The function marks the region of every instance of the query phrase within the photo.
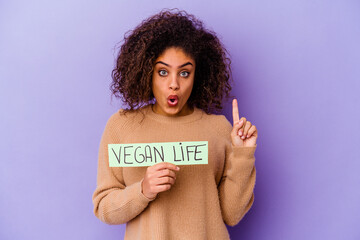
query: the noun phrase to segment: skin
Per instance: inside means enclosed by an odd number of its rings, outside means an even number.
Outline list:
[[[187,102],[192,90],[194,81],[195,65],[195,61],[181,49],[177,48],[169,48],[161,55],[156,59],[154,68],[152,90],[157,101],[153,107],[154,112],[160,114],[173,117],[184,116],[192,113],[193,109],[188,106]],[[144,196],[152,200],[156,198],[157,194],[169,190],[175,183],[176,173],[181,169],[173,164],[164,162],[153,165],[147,168],[145,175],[142,182],[142,192]],[[245,117],[239,118],[238,104],[236,99],[233,99],[232,106],[233,124],[233,128],[230,134],[233,147],[251,147],[256,146],[256,142],[258,135],[256,126],[247,121]],[[179,96],[179,102],[176,107],[169,107],[167,103],[167,97],[174,94]]]
[[[239,121],[239,117],[238,104],[236,99],[233,99],[232,106],[233,124],[233,128],[231,132],[231,136],[232,144],[233,147],[251,147],[256,146],[257,136],[258,138],[258,133],[257,129],[255,125],[252,125],[250,121],[247,121],[245,117],[242,117]]]
[[[192,113],[193,109],[188,106],[187,101],[190,97],[194,82],[195,68],[195,60],[179,48],[172,47],[167,49],[155,60],[154,69],[152,77],[152,90],[157,102],[153,106],[153,111],[159,114],[172,117],[184,116]],[[177,95],[179,101],[176,106],[169,106],[167,99],[169,95]]]

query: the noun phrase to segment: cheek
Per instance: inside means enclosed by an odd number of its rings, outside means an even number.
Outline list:
[[[187,95],[190,95],[192,91],[193,87],[193,81],[191,81],[188,85],[187,83],[186,89]]]
[[[164,91],[165,84],[163,84],[165,83],[159,80],[160,79],[153,78],[152,83],[152,91],[154,95],[160,94],[159,93]]]

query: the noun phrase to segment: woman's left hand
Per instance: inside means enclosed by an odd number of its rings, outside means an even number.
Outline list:
[[[232,105],[233,121],[233,128],[231,132],[232,145],[235,147],[238,146],[247,147],[251,147],[256,145],[256,141],[258,136],[257,128],[248,121],[247,121],[245,117],[242,117],[239,121],[239,116],[237,100],[233,99]]]

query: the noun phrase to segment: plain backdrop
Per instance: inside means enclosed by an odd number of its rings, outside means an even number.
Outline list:
[[[125,225],[107,226],[93,215],[92,195],[96,185],[97,156],[100,137],[108,118],[122,106],[120,101],[110,97],[111,72],[120,42],[127,31],[136,27],[141,21],[165,8],[179,8],[193,14],[202,20],[208,28],[216,32],[230,54],[234,80],[232,93],[239,101],[240,114],[257,126],[259,134],[256,158],[257,175],[254,206],[237,226],[228,228],[232,239],[266,240],[281,239],[301,240],[306,239],[360,239],[360,178],[359,169],[360,151],[359,147],[360,103],[360,1],[349,0],[199,1],[187,0],[177,1],[69,1],[8,1],[0,0],[0,148],[1,154],[0,183],[0,239],[123,239]],[[231,100],[224,104],[223,114],[231,121]]]

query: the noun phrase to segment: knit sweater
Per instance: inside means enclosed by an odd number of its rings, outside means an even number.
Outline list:
[[[189,115],[177,117],[172,117],[156,114],[149,105],[139,109],[123,114],[121,109],[110,117],[107,123],[100,142],[98,164],[97,187],[93,195],[94,213],[102,221],[109,224],[126,224],[125,239],[154,239],[158,240],[179,239],[229,239],[229,235],[225,224],[232,226],[236,225],[248,211],[254,202],[254,188],[256,175],[254,154],[256,147],[233,147],[231,142],[230,133],[233,127],[223,115],[208,114],[197,108]],[[147,167],[109,167],[108,150],[108,144],[132,143],[179,142],[181,141],[208,141],[208,164],[198,165],[182,165],[176,175],[175,183],[170,190],[160,193],[153,199],[148,199],[142,192],[142,183]]]

